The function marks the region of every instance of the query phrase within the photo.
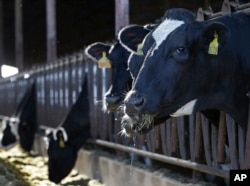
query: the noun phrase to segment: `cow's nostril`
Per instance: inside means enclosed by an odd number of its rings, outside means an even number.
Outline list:
[[[143,105],[144,101],[144,98],[137,98],[134,103],[135,107],[139,107]]]
[[[140,112],[140,111],[143,107],[144,106],[146,101],[145,97],[144,97],[139,94],[135,92],[129,92],[124,101],[126,107],[125,108],[125,112],[127,113]]]

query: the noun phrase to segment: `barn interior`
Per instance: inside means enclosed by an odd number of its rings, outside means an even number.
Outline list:
[[[92,137],[79,151],[72,178],[79,173],[86,175],[91,179],[96,179],[102,182],[95,185],[119,185],[163,185],[167,183],[175,185],[195,184],[228,185],[229,179],[228,160],[231,167],[238,169],[243,169],[250,164],[249,160],[244,160],[249,154],[250,150],[245,152],[243,139],[238,132],[238,127],[230,116],[221,113],[221,122],[225,129],[216,129],[199,113],[191,115],[187,120],[195,121],[193,125],[186,126],[186,121],[184,117],[167,121],[161,126],[157,127],[149,133],[142,137],[130,138],[118,135],[120,131],[120,122],[119,113],[103,113],[101,102],[112,80],[110,69],[98,69],[96,63],[86,58],[83,51],[85,47],[97,41],[106,42],[114,42],[118,30],[117,25],[136,24],[144,25],[153,22],[161,17],[167,9],[181,7],[192,11],[198,15],[199,8],[204,19],[209,19],[210,16],[220,12],[219,16],[224,15],[223,11],[236,11],[235,5],[247,5],[241,8],[249,9],[250,5],[248,0],[235,1],[221,0],[131,0],[108,0],[104,1],[92,0],[80,1],[54,0],[54,20],[56,24],[52,33],[56,34],[52,39],[48,37],[49,22],[47,18],[49,9],[46,5],[50,0],[43,1],[27,0],[0,0],[0,65],[9,65],[19,69],[19,73],[13,76],[0,79],[0,118],[11,117],[29,86],[36,80],[36,106],[37,114],[36,121],[38,127],[32,153],[24,156],[39,158],[34,161],[45,161],[47,166],[46,153],[46,145],[43,138],[47,129],[55,129],[62,123],[80,93],[82,81],[87,77],[88,85],[91,127],[90,132]],[[232,144],[230,148],[230,161],[221,156],[226,152],[220,149],[225,145],[227,136],[232,136]],[[116,12],[116,8],[121,11],[125,9],[129,11],[127,21],[114,19],[125,12]],[[141,149],[138,143],[141,139],[146,141],[146,151]],[[119,7],[122,3],[127,2],[128,7]],[[147,158],[153,162],[147,165]],[[52,46],[48,46],[48,42],[54,42]],[[228,127],[227,123],[231,123],[233,127]],[[62,184],[67,185],[66,180]],[[70,182],[73,186],[75,181]],[[0,155],[1,159],[6,157]],[[134,156],[138,160],[133,160]]]

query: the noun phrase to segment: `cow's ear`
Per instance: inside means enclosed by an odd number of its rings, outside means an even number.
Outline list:
[[[96,42],[86,47],[84,53],[85,51],[86,56],[92,60],[96,62],[98,62],[98,60],[102,58],[103,54],[104,53],[108,54],[109,51],[111,47],[111,45],[104,43],[100,42]]]
[[[118,39],[122,46],[123,46],[130,52],[136,53],[137,51],[138,45],[141,44],[146,35],[150,32],[153,27],[154,26],[149,27],[151,26],[132,25],[129,25],[120,30],[118,34]]]
[[[220,50],[223,49],[229,38],[230,32],[227,26],[221,23],[217,22],[215,22],[208,24],[205,28],[203,34],[204,43],[206,47],[207,52],[212,55],[216,55],[220,54]]]

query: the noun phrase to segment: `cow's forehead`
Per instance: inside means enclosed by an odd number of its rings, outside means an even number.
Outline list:
[[[156,44],[154,48],[154,50],[157,50],[158,48],[167,37],[167,36],[183,24],[184,24],[184,21],[178,20],[168,19],[166,19],[153,31],[152,36],[154,39]]]

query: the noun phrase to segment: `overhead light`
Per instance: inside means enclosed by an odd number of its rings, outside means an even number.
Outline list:
[[[26,73],[24,75],[24,79],[28,79],[30,76],[30,74]]]
[[[1,68],[1,70],[2,78],[6,78],[12,76],[16,74],[18,74],[19,71],[18,68],[17,68],[13,66],[6,65],[2,65]]]

